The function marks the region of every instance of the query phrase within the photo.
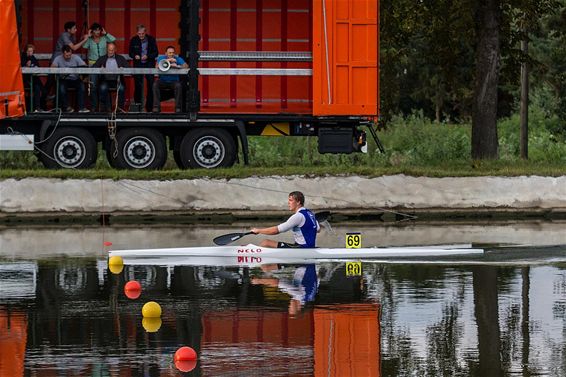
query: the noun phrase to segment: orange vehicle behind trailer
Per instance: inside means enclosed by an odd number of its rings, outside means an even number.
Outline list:
[[[240,142],[246,164],[248,150],[247,137],[255,135],[318,136],[320,153],[349,153],[365,150],[365,132],[360,129],[368,126],[380,146],[372,126],[378,115],[378,0],[372,0],[130,0],[93,0],[86,2],[77,0],[20,0],[20,47],[32,42],[44,68],[48,65],[56,41],[66,21],[75,20],[79,26],[78,39],[92,22],[100,22],[116,39],[119,53],[127,53],[131,37],[135,35],[136,25],[143,24],[156,39],[160,54],[171,44],[189,64],[189,69],[183,73],[184,99],[182,114],[173,114],[173,102],[165,102],[159,114],[141,113],[133,103],[128,112],[109,115],[94,110],[88,115],[64,114],[60,120],[55,112],[44,114],[29,113],[19,121],[10,122],[11,127],[26,128],[38,140],[63,125],[90,133],[79,132],[85,146],[100,142],[114,153],[107,153],[111,165],[120,168],[159,168],[165,163],[166,153],[158,151],[168,143],[180,168],[229,166],[235,162]],[[81,160],[57,158],[62,153],[54,143],[40,147],[49,158],[41,159],[46,166],[82,168],[92,165],[95,152],[78,150],[80,144],[63,154],[87,156]],[[133,79],[126,77],[127,99],[133,98]],[[28,73],[58,74],[57,69],[23,70]],[[53,142],[66,136],[59,130]],[[108,119],[112,119],[113,127],[107,131]],[[139,143],[140,137],[150,143]],[[143,132],[132,131],[133,126]],[[133,76],[139,72],[130,69]]]

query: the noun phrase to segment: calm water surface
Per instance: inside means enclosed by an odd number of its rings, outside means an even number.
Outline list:
[[[361,231],[364,246],[447,244],[458,243],[512,243],[526,246],[492,248],[490,254],[469,260],[397,261],[364,262],[362,276],[347,276],[345,263],[327,262],[316,264],[271,265],[256,268],[222,266],[128,265],[116,274],[108,270],[104,241],[111,241],[115,249],[210,245],[215,235],[247,229],[250,224],[216,227],[133,226],[129,227],[0,227],[0,376],[327,376],[566,376],[566,247],[551,245],[566,245],[565,223],[549,223],[385,225],[381,223],[334,227],[334,233],[321,234],[321,246],[342,246],[345,232]],[[180,366],[184,373],[173,364],[173,353],[184,344],[197,350],[198,363]],[[148,300],[160,303],[163,313],[160,320],[142,319],[141,308]],[[130,300],[123,291],[124,284],[134,278],[144,287],[139,298]]]

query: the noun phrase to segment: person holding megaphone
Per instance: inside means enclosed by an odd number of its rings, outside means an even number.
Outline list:
[[[161,112],[161,91],[169,89],[174,91],[175,105],[175,112],[181,112],[182,98],[182,89],[179,75],[171,75],[160,75],[159,79],[153,83],[153,88],[154,106],[152,110],[154,112]],[[188,66],[184,59],[175,54],[175,47],[171,46],[167,46],[165,55],[161,55],[157,57],[156,67],[162,71],[166,71],[170,69],[181,68],[188,68]]]

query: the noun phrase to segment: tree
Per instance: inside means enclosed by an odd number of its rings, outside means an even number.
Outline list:
[[[498,157],[497,115],[500,60],[500,43],[501,9],[500,0],[480,0],[478,4],[477,13],[476,31],[478,36],[478,43],[476,51],[476,70],[472,119],[472,159],[494,159]]]

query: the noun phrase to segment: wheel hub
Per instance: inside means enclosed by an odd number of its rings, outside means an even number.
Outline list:
[[[217,166],[221,163],[224,158],[225,152],[224,146],[220,140],[215,137],[208,136],[198,140],[195,144],[195,148],[193,150],[193,155],[196,161],[202,166],[206,168],[213,168]]]
[[[155,158],[155,148],[152,142],[148,139],[144,137],[138,137],[127,142],[124,151],[124,156],[127,163],[131,166],[135,168],[144,168],[148,166],[152,163]]]
[[[57,161],[61,166],[68,167],[72,168],[78,166],[84,160],[85,156],[85,147],[81,140],[75,137],[69,137],[60,140],[55,146],[54,155]]]

